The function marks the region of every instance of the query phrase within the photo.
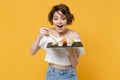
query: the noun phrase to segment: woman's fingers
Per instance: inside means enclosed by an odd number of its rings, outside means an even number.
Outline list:
[[[49,36],[49,29],[47,28],[41,28],[40,31],[41,34],[47,36]]]

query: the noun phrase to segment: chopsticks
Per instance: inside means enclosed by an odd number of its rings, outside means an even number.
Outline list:
[[[58,38],[52,34],[49,34],[49,36],[57,42],[59,42]]]
[[[49,29],[49,36],[57,42],[59,42],[59,40],[57,36],[55,36]]]

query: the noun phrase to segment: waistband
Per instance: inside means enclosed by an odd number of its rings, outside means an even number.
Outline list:
[[[72,65],[64,66],[59,65],[51,63],[49,63],[49,65],[55,68],[60,69],[68,69],[66,68],[72,67]]]
[[[54,68],[53,66],[49,65],[48,70],[55,72],[62,72],[60,71],[68,72],[72,70],[72,71],[76,69],[72,67],[73,66],[66,68],[68,69],[62,69]]]

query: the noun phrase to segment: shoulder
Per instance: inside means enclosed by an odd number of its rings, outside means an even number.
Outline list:
[[[80,36],[79,32],[78,32],[74,30],[69,29],[69,33],[72,37],[76,39],[80,39]]]

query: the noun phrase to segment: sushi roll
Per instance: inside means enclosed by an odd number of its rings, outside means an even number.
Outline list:
[[[58,42],[58,46],[62,46],[66,43],[66,39],[63,39]]]
[[[74,40],[72,39],[67,39],[67,46],[72,46],[74,42]]]
[[[53,43],[50,45],[55,46],[57,45],[57,42],[51,42]]]

